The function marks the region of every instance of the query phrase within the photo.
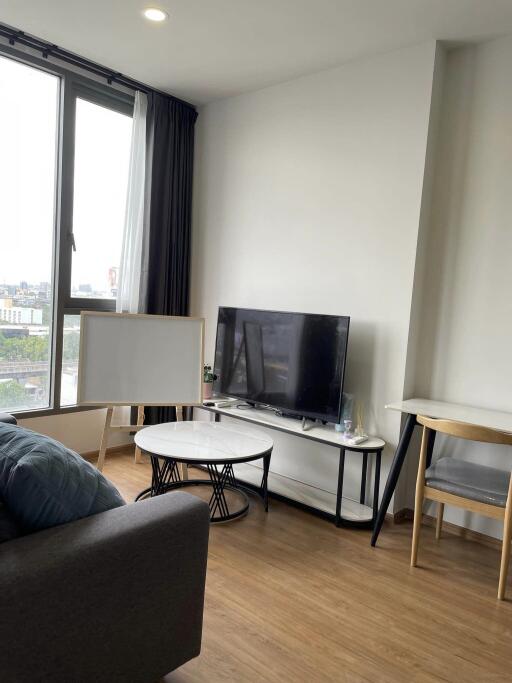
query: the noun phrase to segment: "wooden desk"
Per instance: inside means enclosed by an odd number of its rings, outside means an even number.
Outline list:
[[[386,408],[399,411],[408,415],[406,419],[388,476],[381,503],[377,515],[370,545],[375,546],[392,496],[395,490],[397,483],[408,449],[414,428],[418,424],[416,419],[417,415],[423,415],[434,418],[452,420],[512,433],[512,413],[497,411],[426,399],[416,398],[386,405]],[[435,432],[431,431],[429,436],[427,462],[427,468],[430,464],[434,445]]]

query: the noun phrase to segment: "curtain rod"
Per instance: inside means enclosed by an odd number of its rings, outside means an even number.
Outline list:
[[[0,22],[0,36],[6,38],[11,46],[19,44],[40,52],[45,59],[52,56],[62,61],[106,79],[109,84],[116,83],[132,90],[139,90],[147,94],[153,92],[177,102],[196,111],[196,107],[190,103],[167,93],[133,79],[106,67],[53,44],[14,28]]]

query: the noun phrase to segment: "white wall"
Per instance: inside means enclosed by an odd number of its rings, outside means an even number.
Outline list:
[[[100,442],[105,419],[106,409],[93,410],[20,420],[19,424],[27,428],[44,434],[60,441],[70,448],[82,454],[99,450]],[[132,442],[134,440],[126,433],[113,433],[109,440],[109,447],[116,446]],[[129,424],[129,409],[122,407],[115,410],[114,415],[115,423]]]
[[[512,61],[512,37],[505,37],[476,46],[452,50],[447,57],[440,134],[437,153],[436,174],[426,256],[429,264],[423,289],[420,361],[407,372],[415,371],[412,393],[433,398],[512,412],[512,269],[511,265],[512,243],[512,82],[509,74]],[[444,439],[438,444],[435,455],[450,454],[510,470],[510,449]],[[449,521],[497,536],[501,535],[501,524],[448,507],[445,516]],[[413,490],[414,472],[409,472],[409,489]]]
[[[213,360],[217,306],[226,305],[351,315],[346,391],[354,392],[365,405],[367,428],[389,442],[383,470],[385,476],[399,432],[399,416],[384,410],[385,403],[403,396],[409,325],[436,46],[433,42],[373,57],[246,95],[219,101],[201,109],[198,121],[193,236],[192,312],[207,317],[206,360]],[[280,436],[273,457],[272,469],[333,492],[336,479],[336,452],[332,449]],[[357,495],[356,475],[353,467],[349,472],[348,495]]]

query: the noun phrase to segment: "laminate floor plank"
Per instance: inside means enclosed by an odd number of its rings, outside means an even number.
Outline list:
[[[289,683],[508,683],[512,681],[512,603],[496,601],[500,554],[497,548],[443,532],[440,542],[435,541],[433,528],[422,527],[418,568],[409,568],[412,524],[385,526],[377,548],[370,548],[370,532],[335,528],[331,523],[272,499],[267,516],[259,500],[253,497],[249,514],[243,520],[211,527],[202,655],[163,679],[162,683]],[[104,472],[130,501],[151,479],[150,463],[134,464],[132,450],[107,456]],[[508,581],[508,596],[512,600],[512,581]],[[191,470],[191,477],[205,475]]]

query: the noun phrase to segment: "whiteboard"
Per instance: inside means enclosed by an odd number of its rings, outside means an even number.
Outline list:
[[[196,318],[102,312],[82,312],[78,377],[78,405],[200,405],[202,401],[204,318]]]

